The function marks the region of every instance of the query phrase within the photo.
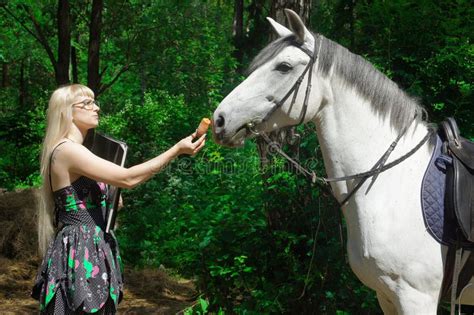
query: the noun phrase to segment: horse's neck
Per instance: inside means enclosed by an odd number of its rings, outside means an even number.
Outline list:
[[[382,118],[375,113],[369,102],[360,96],[354,89],[350,88],[341,81],[331,80],[332,96],[329,101],[320,111],[315,119],[318,133],[318,137],[325,162],[326,172],[329,177],[337,177],[350,175],[370,170],[401,132],[392,128],[388,118]],[[405,154],[415,146],[426,134],[426,128],[422,123],[412,123],[405,136],[400,141],[388,161],[389,162]],[[351,182],[340,182],[333,185],[336,196],[340,201],[352,187]]]

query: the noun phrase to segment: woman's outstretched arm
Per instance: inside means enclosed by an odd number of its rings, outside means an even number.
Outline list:
[[[167,166],[173,159],[182,154],[194,155],[201,150],[205,143],[205,135],[200,138],[195,142],[192,142],[194,134],[183,139],[168,150],[161,154],[143,163],[127,168],[121,167],[111,162],[101,158],[95,155],[82,145],[70,142],[63,145],[60,151],[54,156],[55,163],[59,163],[66,170],[71,174],[75,174],[88,177],[97,181],[100,181],[118,187],[130,189],[144,182]]]

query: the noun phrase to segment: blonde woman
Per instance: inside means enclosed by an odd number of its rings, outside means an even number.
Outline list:
[[[93,92],[86,86],[75,84],[61,87],[54,91],[49,102],[47,114],[47,128],[42,150],[41,173],[43,178],[42,201],[40,206],[38,231],[40,252],[45,255],[31,295],[40,301],[40,309],[43,314],[81,314],[85,313],[114,314],[122,296],[122,288],[121,259],[114,234],[105,234],[105,212],[106,208],[105,183],[124,188],[132,188],[147,180],[159,171],[180,154],[193,155],[200,151],[205,144],[205,134],[193,143],[194,134],[180,141],[167,151],[144,163],[128,168],[123,168],[96,156],[82,145],[87,131],[98,126],[100,109],[94,98]]]

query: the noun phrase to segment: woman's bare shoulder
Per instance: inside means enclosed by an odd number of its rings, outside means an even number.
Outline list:
[[[51,157],[53,160],[61,160],[65,161],[70,159],[71,157],[72,156],[81,152],[84,152],[84,150],[87,150],[83,145],[66,138],[63,138],[58,141],[53,147],[53,149]]]

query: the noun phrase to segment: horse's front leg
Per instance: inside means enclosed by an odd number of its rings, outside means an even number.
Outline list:
[[[395,315],[397,314],[397,310],[394,304],[389,300],[387,296],[386,296],[381,292],[377,292],[377,297],[379,304],[382,309],[383,313],[386,315]]]
[[[416,291],[411,293],[402,294],[400,298],[399,314],[403,314],[410,315],[408,314],[431,315],[436,315],[438,306],[438,298],[434,296],[422,292]]]
[[[427,290],[423,292],[413,287],[408,283],[402,279],[396,277],[396,280],[388,276],[386,277],[382,277],[382,281],[387,286],[383,286],[389,290],[377,291],[377,297],[384,314],[413,315],[436,315],[438,306],[438,295],[434,292]]]

